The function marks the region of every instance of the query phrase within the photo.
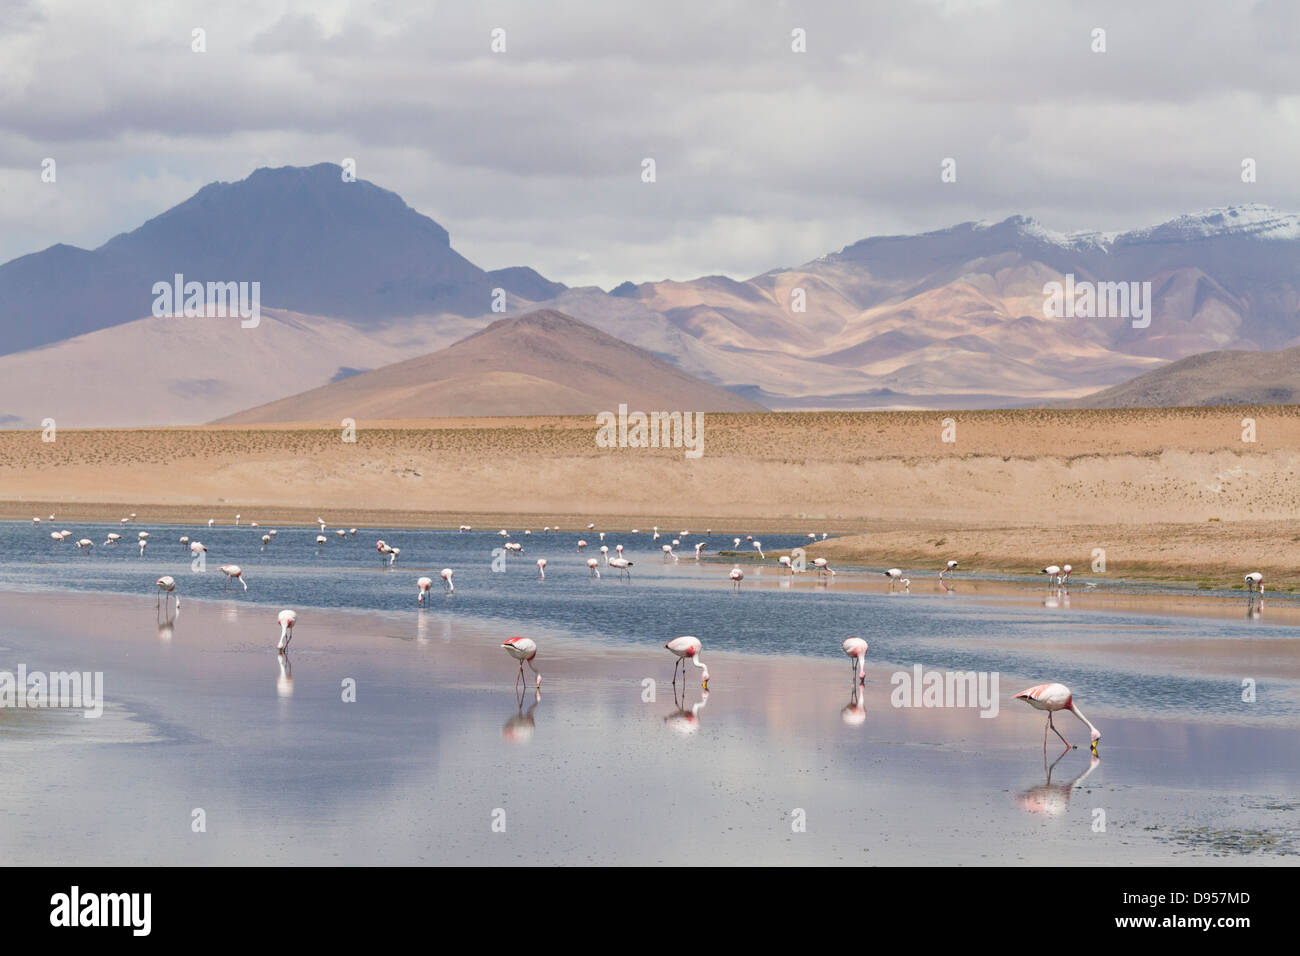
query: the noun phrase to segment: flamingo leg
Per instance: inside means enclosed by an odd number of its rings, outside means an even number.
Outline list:
[[[1049,712],[1048,724],[1051,728],[1063,742],[1067,748],[1072,746],[1054,726],[1051,715]]]

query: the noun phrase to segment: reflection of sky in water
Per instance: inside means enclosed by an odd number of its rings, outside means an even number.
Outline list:
[[[48,669],[91,666],[103,670],[110,709],[101,722],[43,713],[22,733],[0,733],[0,757],[24,769],[0,780],[1,850],[13,862],[358,863],[691,862],[1119,862],[1175,859],[1146,826],[1279,827],[1295,816],[1268,809],[1300,786],[1300,745],[1288,729],[1146,719],[1088,709],[1103,729],[1102,762],[1067,795],[1061,789],[1091,765],[1086,750],[1068,753],[1046,778],[1040,714],[1005,701],[997,720],[981,719],[974,711],[894,709],[880,668],[856,696],[846,659],[808,661],[713,654],[708,698],[695,680],[671,689],[672,657],[642,629],[640,648],[540,635],[543,693],[512,691],[516,664],[499,649],[499,623],[447,603],[419,613],[409,586],[403,610],[358,616],[316,613],[304,604],[291,655],[275,654],[277,605],[255,605],[238,595],[238,619],[230,623],[224,604],[186,600],[169,641],[157,640],[152,595],[105,596],[91,609],[80,596],[42,595],[35,603],[5,595],[0,637],[12,657]],[[1104,806],[1112,824],[1104,839],[1090,829],[1094,806]],[[644,590],[659,601],[688,590],[665,583]],[[789,823],[795,807],[807,812],[808,830],[795,836]],[[188,829],[195,807],[207,814],[207,834]],[[489,829],[496,809],[507,814],[507,834]],[[342,701],[344,679],[356,680],[356,703]],[[715,599],[725,609],[737,607],[723,585]],[[644,700],[646,677],[655,679],[655,700]]]
[[[727,580],[730,561],[694,561],[695,533],[681,540],[679,562],[665,561],[660,546],[678,536],[677,530],[653,542],[650,533],[606,533],[605,546],[623,545],[633,564],[630,584],[602,564],[603,580],[590,579],[585,561],[599,556],[600,537],[591,531],[498,535],[495,528],[471,532],[366,530],[342,539],[327,528],[328,544],[316,546],[317,528],[284,528],[264,550],[259,539],[269,528],[127,526],[126,538],[145,527],[152,532],[149,553],[141,559],[133,546],[103,547],[109,525],[67,527],[96,541],[93,555],[50,541],[48,532],[65,527],[57,521],[36,526],[21,522],[0,523],[0,583],[11,588],[97,590],[152,594],[155,578],[172,573],[183,598],[228,598],[220,612],[227,623],[238,626],[257,613],[243,604],[385,610],[416,608],[416,578],[424,573],[436,578],[428,612],[416,618],[414,638],[421,643],[448,637],[446,613],[509,631],[563,635],[615,645],[654,645],[668,636],[695,634],[710,648],[837,658],[842,637],[857,634],[870,640],[872,663],[997,672],[1067,681],[1079,696],[1103,707],[1134,712],[1294,720],[1300,717],[1300,684],[1255,673],[1258,701],[1243,711],[1239,678],[1198,670],[1194,654],[1179,655],[1177,641],[1294,638],[1297,629],[1260,620],[1178,616],[1123,610],[1087,611],[1083,587],[1076,587],[1072,608],[1050,606],[1040,582],[1025,585],[1033,603],[964,598],[935,592],[932,568],[914,573],[911,595],[813,586],[814,574],[800,575],[797,588],[761,586],[786,580],[774,558],[808,542],[806,535],[760,535],[770,565],[741,561],[747,580],[734,595]],[[1172,666],[1104,653],[1108,642],[1159,639]],[[208,545],[207,573],[193,574],[181,534]],[[493,552],[508,540],[523,543],[524,555],[508,557],[505,573],[492,572]],[[379,537],[402,550],[395,570],[385,570],[374,546]],[[250,591],[230,586],[217,569],[225,562],[242,566]],[[732,548],[736,532],[708,534],[705,552]],[[457,591],[449,597],[436,577],[441,567],[455,568]],[[1051,642],[1091,648],[1091,653],[1051,650]],[[539,581],[536,558],[548,559],[547,578]],[[575,550],[579,537],[589,541],[585,553]]]

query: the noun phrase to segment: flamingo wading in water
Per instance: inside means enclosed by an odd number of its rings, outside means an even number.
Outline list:
[[[175,590],[175,581],[173,577],[169,576],[162,576],[155,582],[159,592],[159,604],[165,595],[169,597],[173,595]],[[175,597],[177,610],[179,607],[180,599],[179,596]]]
[[[678,666],[682,668],[683,680],[685,680],[685,663],[688,659],[697,667],[703,669],[702,688],[707,691],[709,676],[708,668],[700,659],[702,644],[700,640],[693,636],[680,636],[665,644],[664,647],[677,656],[678,660],[675,665],[673,679],[675,685]]]
[[[1071,691],[1065,685],[1058,683],[1047,683],[1035,686],[1015,695],[1015,699],[1024,701],[1036,709],[1048,712],[1048,720],[1044,732],[1044,750],[1046,745],[1047,729],[1052,729],[1068,748],[1072,746],[1054,726],[1051,715],[1055,712],[1069,710],[1089,727],[1091,738],[1091,752],[1096,757],[1101,734],[1097,729],[1082,713],[1074,703]]]
[[[511,637],[500,645],[513,657],[520,663],[515,684],[517,689],[520,682],[524,677],[524,665],[526,662],[536,675],[536,687],[540,688],[541,680],[540,674],[533,663],[537,653],[537,644],[532,640],[525,637]]]
[[[281,634],[277,648],[280,654],[285,654],[292,637],[293,630],[297,616],[295,611],[286,608],[280,612],[277,618],[278,622],[281,626]]]
[[[227,579],[227,583],[233,580],[237,580],[242,584],[245,591],[247,591],[247,584],[243,576],[242,569],[237,565],[222,565],[220,569]]]
[[[428,577],[420,577],[417,582],[417,606],[422,607],[432,585],[432,579]]]
[[[841,645],[842,649],[849,657],[853,666],[854,677],[857,683],[861,684],[865,682],[865,661],[868,650],[868,641],[858,637],[851,637],[844,640]]]

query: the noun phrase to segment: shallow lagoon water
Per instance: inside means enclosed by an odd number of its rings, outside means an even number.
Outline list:
[[[1296,862],[1300,760],[1291,678],[1260,674],[1256,703],[1242,703],[1238,674],[1196,651],[1207,644],[1295,657],[1295,636],[1284,602],[1270,601],[1262,619],[1114,608],[1076,587],[1068,607],[1031,578],[990,590],[960,580],[951,594],[916,573],[911,593],[889,593],[880,577],[844,573],[828,585],[748,564],[739,594],[726,581],[731,562],[666,562],[646,535],[606,537],[632,551],[633,581],[590,580],[575,534],[515,536],[526,548],[501,574],[491,570],[495,533],[371,530],[315,548],[316,529],[283,529],[264,554],[258,528],[149,528],[149,554],[100,547],[108,527],[69,527],[98,543],[91,556],[48,541],[48,525],[0,528],[0,651],[11,664],[104,671],[108,705],[99,721],[60,711],[0,711],[0,756],[15,768],[0,787],[7,823],[0,846],[12,862],[235,863],[953,863]],[[891,673],[920,663],[928,668],[991,670],[1001,674],[999,715],[891,707]],[[1037,679],[1067,680],[1104,734],[1099,762],[1082,750],[1042,752],[1042,715],[1007,698]],[[713,676],[706,696],[693,671],[684,691],[668,687],[673,664],[662,643],[681,632],[701,636]],[[501,636],[523,633],[539,640],[543,693],[514,695],[514,664],[498,647]],[[855,700],[838,640],[854,632],[872,641],[869,683]],[[428,610],[415,609],[415,578],[455,567],[456,595],[434,590]],[[185,605],[170,622],[155,607],[154,578],[175,575]],[[279,607],[296,607],[300,622],[287,661],[274,654]],[[185,533],[209,545],[207,571],[196,575],[176,538]],[[379,536],[403,549],[395,570],[382,570],[373,542]],[[230,561],[244,567],[251,589],[227,588],[217,567]],[[1080,724],[1066,716],[1059,725],[1072,740],[1087,743]],[[1244,607],[1244,597],[1225,595],[1206,607]],[[770,555],[805,538],[763,540]],[[356,702],[343,701],[342,682],[355,681]],[[536,557],[548,558],[546,582],[537,579]],[[207,829],[193,831],[194,810],[202,809]]]
[[[596,532],[557,532],[501,537],[495,529],[467,532],[366,529],[341,539],[328,527],[326,545],[315,545],[318,528],[283,528],[264,550],[259,539],[269,528],[88,525],[70,529],[97,542],[92,555],[49,540],[53,524],[0,523],[0,586],[17,590],[69,589],[153,595],[155,578],[170,573],[184,596],[302,607],[384,611],[416,607],[416,578],[426,574],[435,580],[430,606],[513,633],[561,635],[612,646],[657,646],[678,634],[695,634],[715,649],[839,659],[841,639],[855,634],[869,639],[873,663],[1046,676],[1067,682],[1083,701],[1128,712],[1300,723],[1300,680],[1274,672],[1229,674],[1202,666],[1201,642],[1277,642],[1277,658],[1295,660],[1300,632],[1292,621],[1248,617],[1246,596],[1223,592],[1204,599],[1242,610],[1235,618],[1160,614],[1160,589],[1144,586],[1151,610],[1090,609],[1097,594],[1079,577],[1065,600],[1037,579],[1002,579],[1007,589],[985,597],[955,575],[951,593],[941,589],[934,569],[911,570],[912,592],[890,591],[882,576],[847,568],[827,583],[811,572],[791,577],[775,566],[775,558],[809,542],[801,535],[761,536],[767,563],[711,557],[718,549],[731,549],[740,532],[687,536],[675,561],[665,559],[652,533],[606,533],[611,555],[620,542],[633,563],[630,581],[602,563],[602,580],[591,579],[585,560],[600,557]],[[1158,661],[1136,662],[1126,656],[1080,653],[1081,648],[1162,641]],[[110,530],[132,539],[139,529],[152,534],[144,558],[130,541],[109,548],[101,545]],[[206,572],[194,573],[181,534],[208,545]],[[247,594],[218,571],[221,564],[239,564],[250,586]],[[505,571],[493,571],[494,553],[506,540],[522,542],[525,553],[495,560]],[[374,548],[378,538],[402,550],[391,570]],[[454,568],[455,595],[445,595],[437,574],[444,567]],[[1248,706],[1241,699],[1241,680],[1255,679],[1256,701]],[[736,593],[726,575],[735,562],[747,575]],[[1300,602],[1270,595],[1266,603],[1272,612]],[[693,542],[706,539],[705,560],[694,561]],[[548,560],[545,582],[537,572],[538,557]],[[864,576],[870,588],[854,588],[851,581]],[[576,551],[579,538],[590,542],[585,552]]]

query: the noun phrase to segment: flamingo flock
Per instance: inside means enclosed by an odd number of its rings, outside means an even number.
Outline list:
[[[1044,747],[1050,730],[1068,747],[1072,746],[1054,722],[1053,716],[1068,710],[1088,728],[1092,753],[1097,755],[1101,733],[1080,709],[1070,689],[1062,683],[1041,683],[1013,697],[1046,714]],[[700,658],[702,641],[690,635],[673,639],[664,645],[676,658],[673,676],[674,687],[679,668],[684,678],[688,662],[702,671],[702,688],[708,690],[709,671]],[[516,685],[524,678],[525,667],[533,673],[538,689],[542,679],[535,663],[539,649],[532,639],[515,636],[500,645],[518,662]],[[855,687],[865,684],[868,642],[858,636],[843,640],[841,650],[850,660]],[[630,582],[632,561],[624,556],[624,545],[616,542],[613,551],[601,544],[602,561]],[[159,607],[182,604],[175,578],[165,574],[155,581]],[[1051,587],[1068,588],[1073,569],[1070,564],[1048,564],[1039,570]],[[76,538],[69,529],[50,532],[49,539],[56,544],[72,541],[79,552],[90,556],[96,545],[89,537]],[[286,608],[276,617],[281,629],[277,650],[286,653],[298,612]],[[1251,602],[1263,602],[1264,574],[1255,570],[1242,577]],[[246,593],[250,588],[243,569],[237,563],[219,566],[228,587],[237,582]],[[909,592],[911,582],[900,567],[891,567],[879,572],[886,577],[891,591],[898,586]],[[393,569],[401,550],[380,540],[375,544],[382,564]],[[677,549],[691,532],[684,530],[669,543],[660,546],[665,562],[677,562]],[[434,579],[423,575],[417,579],[417,606],[426,607]],[[202,542],[181,535],[179,545],[197,559],[209,550]],[[812,560],[810,569],[825,579],[836,575],[825,557]],[[780,571],[791,576],[803,567],[796,567],[791,555],[780,555],[775,560]],[[727,575],[733,592],[738,592],[746,574],[736,563]],[[444,567],[438,574],[448,595],[454,594],[453,569]],[[960,567],[958,559],[948,559],[937,573],[942,582]],[[592,580],[601,579],[600,560],[591,557],[583,561]],[[124,542],[122,533],[108,532],[101,547],[113,548]],[[745,539],[759,560],[767,560],[762,543],[750,536]],[[147,531],[138,531],[136,541],[141,557],[145,554],[151,534]],[[259,535],[263,551],[274,541],[278,531],[270,529]],[[548,558],[537,558],[538,580],[547,580]],[[338,528],[334,533],[339,540],[357,536],[357,528]],[[242,515],[235,514],[234,526],[260,530],[258,522],[242,523]],[[508,541],[503,545],[507,553],[523,554],[521,543]],[[325,520],[317,519],[322,534],[315,539],[319,545],[327,544]],[[696,560],[700,561],[706,541],[692,543]],[[122,527],[137,519],[134,513],[119,520]],[[736,536],[732,543],[738,556],[743,540]],[[584,538],[576,543],[579,554],[589,546]],[[652,540],[657,541],[663,536],[655,526]],[[33,527],[43,524],[41,517],[32,517]],[[459,533],[472,531],[469,525],[460,525]],[[530,537],[532,532],[526,528],[519,537]],[[499,534],[508,539],[511,534],[503,529]],[[596,532],[603,542],[606,532]],[[209,519],[208,526],[215,527],[215,519]]]

